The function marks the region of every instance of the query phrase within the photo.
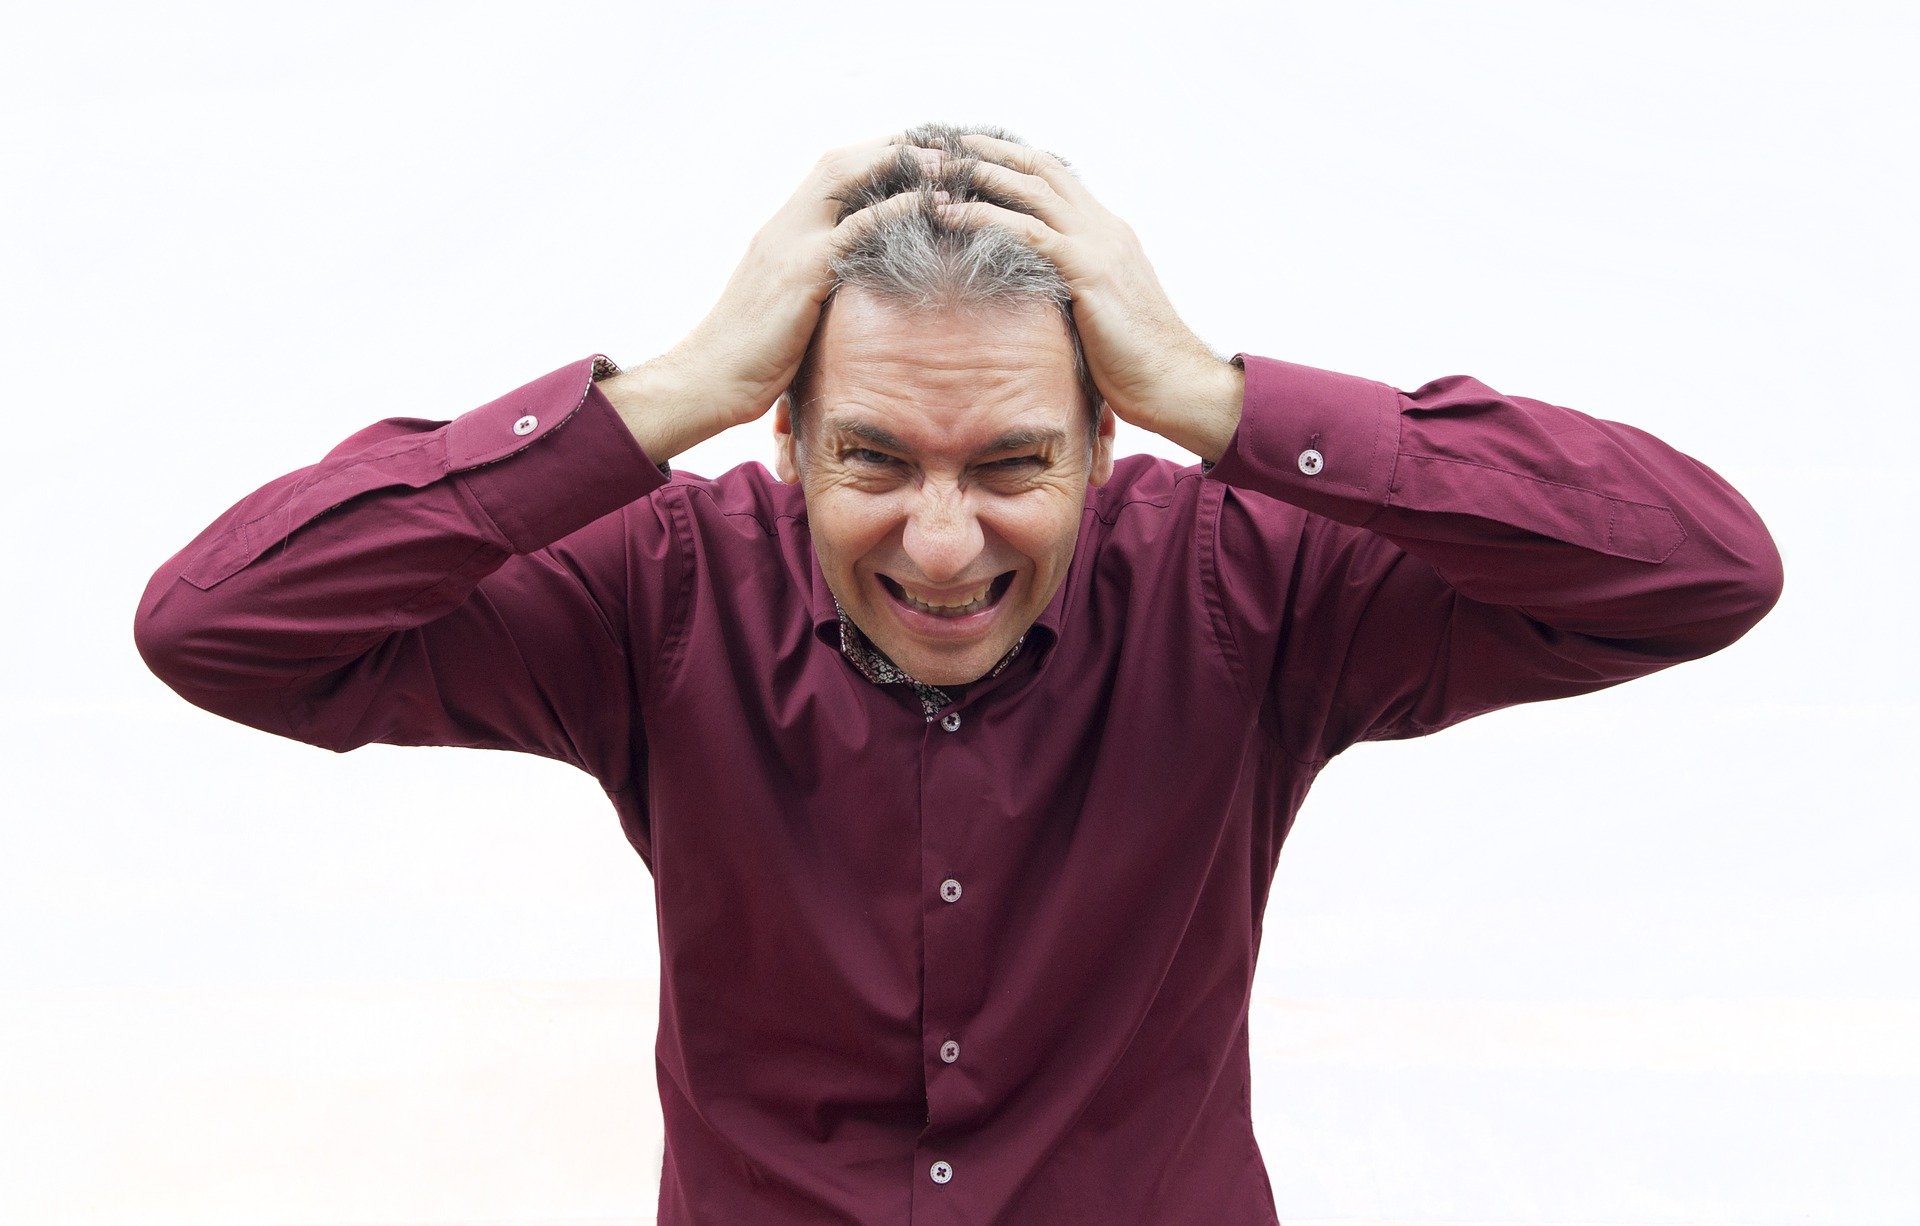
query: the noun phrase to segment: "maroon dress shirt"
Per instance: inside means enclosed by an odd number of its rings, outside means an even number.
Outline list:
[[[1246,354],[1243,421],[1211,468],[1131,455],[1088,498],[1068,576],[1004,668],[925,711],[920,688],[844,630],[814,554],[802,493],[750,462],[711,479],[653,465],[594,382],[614,365],[593,354],[454,419],[388,418],[240,501],[161,567],[141,598],[134,634],[148,665],[189,702],[244,724],[339,752],[373,742],[521,750],[571,763],[599,780],[655,883],[662,984],[655,1060],[666,1135],[658,1221],[753,1226],[863,1224],[1276,1223],[1275,1203],[1251,1121],[1248,1007],[1269,887],[1284,838],[1319,769],[1356,741],[1420,737],[1485,711],[1592,691],[1717,651],[1742,637],[1779,599],[1782,562],[1761,518],[1720,475],[1641,430],[1450,375],[1414,389]]]

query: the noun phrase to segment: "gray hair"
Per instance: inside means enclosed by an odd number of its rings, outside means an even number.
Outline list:
[[[1048,300],[1059,310],[1072,344],[1076,378],[1086,406],[1089,446],[1096,438],[1102,397],[1092,377],[1072,314],[1070,287],[1056,266],[1018,235],[998,225],[949,223],[938,214],[932,192],[945,190],[954,202],[983,200],[1023,213],[1028,207],[973,177],[979,156],[958,139],[969,132],[1023,145],[1028,144],[1004,129],[988,125],[965,127],[927,122],[903,133],[906,144],[944,149],[947,162],[938,172],[930,171],[904,146],[895,160],[836,192],[837,224],[855,212],[908,191],[919,193],[919,207],[881,217],[831,259],[830,268],[836,279],[821,307],[822,320],[843,285],[853,285],[885,301],[918,310],[980,311]],[[816,343],[808,344],[787,394],[796,442],[816,361]]]

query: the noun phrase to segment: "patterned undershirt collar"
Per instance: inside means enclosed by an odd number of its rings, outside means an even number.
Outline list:
[[[953,701],[952,697],[940,688],[917,681],[903,671],[878,649],[852,621],[836,599],[835,606],[840,628],[841,650],[868,680],[876,684],[905,683],[911,686],[919,698],[926,722],[934,720],[938,712]],[[1026,635],[1022,635],[982,680],[995,676],[1011,662],[1022,648]]]

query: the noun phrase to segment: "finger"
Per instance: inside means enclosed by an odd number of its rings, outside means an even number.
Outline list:
[[[872,138],[830,148],[823,152],[815,166],[816,173],[822,169],[834,174],[856,173],[898,157],[905,151],[917,148],[907,144],[898,134]]]
[[[955,227],[968,227],[980,224],[994,224],[1015,232],[1039,252],[1064,268],[1059,258],[1064,246],[1064,236],[1037,217],[985,201],[970,201],[935,205],[939,221]]]
[[[937,169],[945,161],[947,156],[944,148],[913,143],[903,135],[897,134],[886,138],[883,149],[904,149],[920,160],[922,165]]]
[[[911,143],[903,135],[896,134],[848,146],[839,152],[848,156],[837,160],[863,168],[876,167],[904,152],[918,159],[922,165],[938,165],[946,159],[945,150]]]
[[[1026,173],[1037,173],[1041,163],[1042,151],[1023,145],[978,133],[964,133],[959,138],[962,144],[979,152],[983,157]]]
[[[915,145],[908,141],[905,135],[897,132],[851,143],[840,148],[863,155],[874,150],[883,150],[896,146],[906,146],[910,148],[925,148],[925,146]]]
[[[1054,189],[1046,179],[989,161],[977,160],[963,164],[975,183],[990,188],[989,194],[1005,197],[1017,202],[1057,231],[1064,233],[1073,227],[1068,217],[1072,207]]]
[[[848,214],[834,230],[835,240],[842,250],[868,228],[885,218],[919,211],[931,215],[944,196],[929,185],[903,192]]]
[[[976,133],[966,133],[959,138],[963,145],[977,153],[983,159],[1044,180],[1064,199],[1079,201],[1082,190],[1076,173],[1058,156],[1035,148]]]
[[[940,153],[907,143],[901,138],[889,137],[831,150],[824,154],[797,192],[793,204],[815,223],[823,223],[829,228],[844,221],[842,201],[846,187],[871,181],[899,163],[917,161],[919,176],[931,179],[944,159]],[[900,169],[909,177],[913,177],[915,168],[910,164]]]
[[[835,178],[849,178],[872,172],[890,161],[904,156],[916,159],[920,166],[935,169],[946,159],[944,151],[910,143],[902,134],[892,134],[837,147],[826,151],[816,163],[816,173],[823,172]]]

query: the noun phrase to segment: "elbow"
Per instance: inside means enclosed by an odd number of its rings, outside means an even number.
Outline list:
[[[180,622],[175,613],[175,604],[167,598],[167,587],[173,586],[173,577],[163,568],[148,582],[132,612],[132,645],[151,672],[168,685],[173,685],[173,666],[180,653]]]
[[[1752,532],[1744,547],[1737,552],[1736,583],[1742,623],[1737,638],[1762,620],[1779,602],[1784,586],[1784,566],[1778,547],[1763,523],[1755,516],[1752,520]]]
[[[136,607],[132,628],[135,648],[150,671],[184,701],[208,713],[268,733],[343,754],[375,739],[352,703],[321,695],[335,678],[319,669],[315,660],[293,653],[286,623],[255,604],[205,590],[182,577],[171,562],[152,577]]]
[[[1784,586],[1784,569],[1780,553],[1764,527],[1754,520],[1754,533],[1738,550],[1729,551],[1714,580],[1697,592],[1697,606],[1701,616],[1695,619],[1692,634],[1699,654],[1712,654],[1740,640],[1771,612],[1780,600]]]
[[[237,632],[238,621],[223,620],[223,602],[218,602],[165,567],[149,583],[136,609],[132,628],[135,648],[150,671],[184,701],[213,715],[280,736],[317,743],[297,732],[286,711],[288,687],[279,673],[260,667],[259,653],[247,651],[247,637]]]
[[[1763,528],[1758,541],[1763,548],[1755,550],[1755,557],[1750,567],[1749,583],[1753,605],[1752,621],[1756,623],[1777,605],[1784,588],[1784,566],[1776,544]]]
[[[1670,583],[1651,586],[1642,591],[1642,628],[1630,634],[1610,636],[1633,640],[1636,649],[1669,665],[1713,655],[1740,640],[1771,612],[1782,595],[1784,583],[1782,558],[1768,533],[1754,520],[1752,529],[1736,541],[1725,535],[1713,539],[1711,556],[1689,555],[1686,575]]]
[[[177,579],[163,567],[147,584],[136,607],[133,623],[133,636],[136,650],[150,671],[176,692],[181,691],[190,630],[181,614],[182,604],[171,595]]]
[[[148,583],[136,607],[132,628],[135,648],[150,671],[177,694],[198,706],[209,707],[209,696],[232,684],[232,644],[225,651],[207,595],[181,579],[171,562],[159,570]]]

